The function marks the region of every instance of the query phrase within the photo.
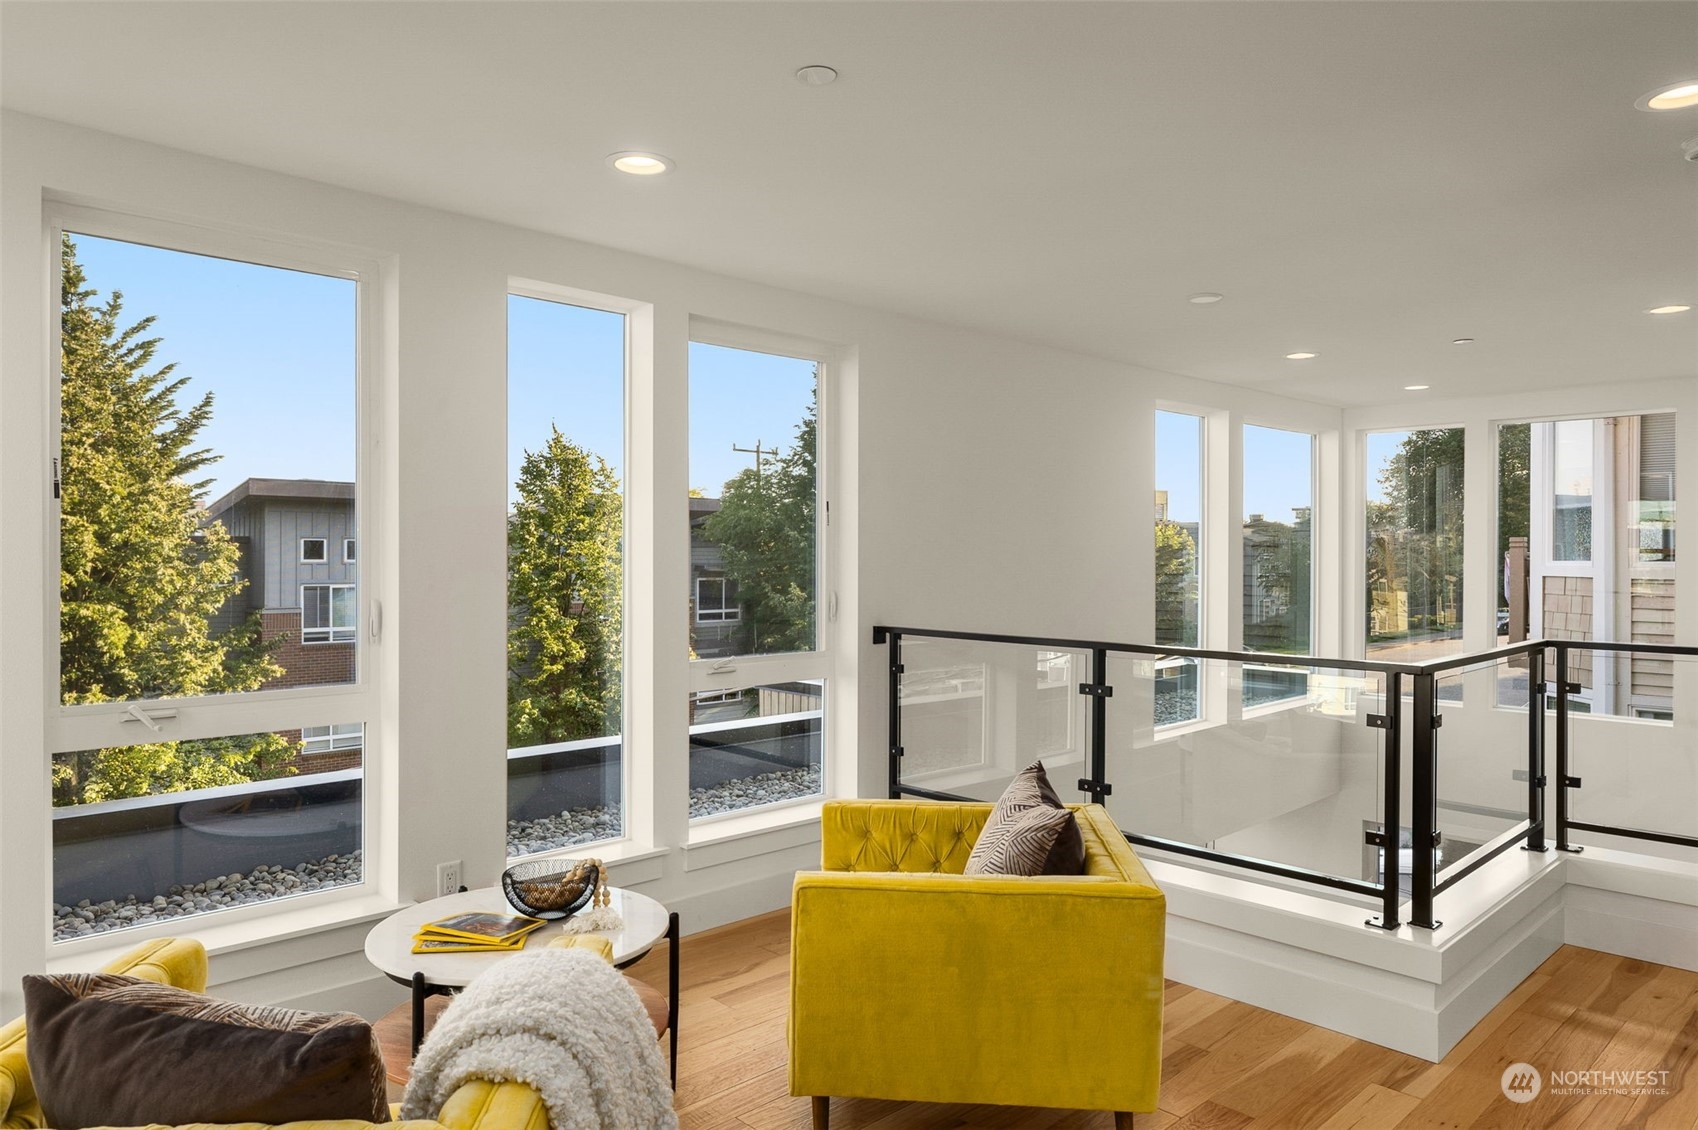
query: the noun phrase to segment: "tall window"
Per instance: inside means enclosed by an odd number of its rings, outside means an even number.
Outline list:
[[[374,689],[361,673],[360,593],[355,564],[326,560],[329,539],[357,536],[357,283],[352,270],[318,273],[172,249],[206,237],[165,225],[65,210],[60,262],[57,516],[58,630],[53,633],[61,710],[48,721],[52,759],[54,936],[62,939],[360,882],[363,877],[363,749]],[[288,698],[292,727],[279,729],[274,688],[329,688],[337,693]],[[334,733],[344,753],[333,772],[316,760],[318,735]]]
[[[508,301],[509,516],[508,521],[508,852],[513,857],[623,835],[623,592],[625,316],[537,296],[511,295]]]
[[[1590,561],[1592,557],[1593,470],[1594,420],[1559,421],[1547,426],[1552,481],[1549,498],[1551,521],[1550,555],[1552,560],[1564,562]]]
[[[1200,648],[1201,644],[1200,591],[1203,514],[1203,418],[1160,410],[1155,413],[1156,494],[1154,499],[1155,607],[1155,643]],[[1158,661],[1155,694],[1155,721],[1158,726],[1194,720],[1200,716],[1199,665],[1194,658],[1168,657]]]
[[[1243,620],[1244,646],[1247,650],[1306,655],[1311,649],[1313,483],[1313,436],[1248,424],[1243,429]]]
[[[820,647],[820,536],[827,517],[820,490],[818,431],[820,364],[813,359],[697,341],[690,346],[690,536],[691,756],[691,817],[700,818],[819,795],[826,701],[826,659]]]
[[[1464,430],[1457,428],[1369,434],[1366,438],[1366,651],[1370,658],[1417,662],[1459,652],[1463,646],[1463,598]]]

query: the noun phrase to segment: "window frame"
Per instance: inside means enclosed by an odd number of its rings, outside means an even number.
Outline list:
[[[392,786],[383,723],[385,641],[377,631],[361,632],[357,626],[378,623],[381,591],[375,582],[356,585],[355,635],[360,652],[352,682],[170,698],[63,704],[60,689],[60,603],[61,509],[56,499],[43,509],[44,608],[44,758],[85,750],[147,744],[145,739],[183,741],[264,732],[288,732],[329,719],[363,719],[365,737],[361,797],[364,867],[360,881],[331,889],[224,909],[215,920],[194,916],[195,924],[244,921],[315,905],[362,898],[377,892],[392,849],[393,830],[379,797]],[[60,458],[61,385],[58,364],[61,330],[59,245],[65,234],[136,243],[164,250],[346,280],[354,284],[354,473],[357,519],[377,548],[366,577],[382,577],[385,485],[378,444],[385,409],[380,360],[391,348],[384,295],[394,264],[363,248],[304,237],[284,237],[239,227],[184,222],[120,208],[72,201],[49,195],[43,202],[43,227],[51,262],[44,273],[52,298],[47,302],[46,447],[49,458]],[[42,923],[52,955],[69,955],[114,943],[105,932],[55,942],[50,914]],[[123,930],[122,938],[138,940],[183,931],[182,919]],[[164,731],[157,736],[135,723],[132,706],[151,716]]]
[[[727,604],[725,597],[726,590],[735,585],[734,581],[723,575],[704,575],[696,577],[695,623],[700,624],[732,624],[741,622],[741,604],[734,601]],[[706,608],[702,596],[704,582],[720,585],[720,599],[714,610],[718,615],[705,615]]]
[[[299,540],[299,564],[329,564],[328,537],[304,537]],[[318,556],[308,556],[308,543],[317,543],[319,551]]]
[[[1239,497],[1238,514],[1232,517],[1240,558],[1243,551],[1242,531],[1250,515],[1242,501],[1242,489],[1248,469],[1243,455],[1245,433],[1250,428],[1289,433],[1308,438],[1310,533],[1309,612],[1306,630],[1307,648],[1295,653],[1251,651],[1241,643],[1240,649],[1256,656],[1315,655],[1319,642],[1319,603],[1316,598],[1317,581],[1320,575],[1321,555],[1315,551],[1322,507],[1319,478],[1322,434],[1305,427],[1260,422],[1260,418],[1246,416],[1237,420],[1237,465],[1235,469]],[[1239,631],[1241,636],[1247,625],[1242,622],[1243,582],[1241,578],[1239,591],[1229,597],[1240,618]]]
[[[744,654],[685,660],[687,693],[719,693],[790,682],[823,681],[822,708],[826,721],[821,734],[821,791],[817,794],[758,808],[757,814],[782,813],[799,805],[817,804],[835,794],[831,786],[835,753],[831,738],[831,720],[842,707],[836,688],[835,653],[830,641],[837,614],[835,579],[829,567],[832,556],[831,502],[835,480],[835,451],[831,428],[837,370],[845,363],[841,350],[816,340],[692,315],[687,342],[812,362],[815,366],[815,637],[814,650],[760,655]],[[744,809],[688,820],[689,835],[744,813]],[[679,507],[687,515],[687,501]]]
[[[303,645],[357,642],[359,624],[357,594],[358,585],[354,582],[307,582],[300,585],[300,603],[299,608],[301,619],[299,642]],[[305,595],[308,589],[328,589],[326,605],[330,622],[327,626],[308,629],[306,622],[307,601]],[[354,590],[356,598],[352,623],[339,626],[336,622],[337,602],[335,598],[337,590]],[[307,637],[309,631],[315,633],[312,638]]]
[[[342,560],[342,564],[357,564],[356,547],[356,538],[348,537],[342,539],[343,543]]]

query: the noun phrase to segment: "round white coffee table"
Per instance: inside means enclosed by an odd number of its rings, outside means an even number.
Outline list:
[[[481,973],[507,957],[532,946],[542,946],[561,932],[561,924],[552,922],[531,932],[521,950],[412,954],[414,935],[427,923],[459,913],[480,911],[516,913],[499,887],[486,887],[424,901],[397,911],[372,928],[365,941],[365,955],[370,963],[395,981],[412,987],[412,1049],[415,1054],[423,1035],[426,998],[466,986]],[[649,896],[622,888],[610,887],[611,905],[624,921],[619,930],[592,932],[611,940],[613,964],[622,968],[638,960],[663,938],[669,941],[668,1023],[675,1081],[677,1040],[679,927],[677,914]]]

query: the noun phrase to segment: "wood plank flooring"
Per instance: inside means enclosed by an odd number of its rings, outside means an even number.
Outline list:
[[[1137,1130],[1605,1130],[1616,1127],[1667,1130],[1698,1129],[1698,974],[1572,947],[1563,947],[1504,1000],[1438,1065],[1177,983],[1167,983],[1161,1109],[1136,1118]],[[809,1101],[787,1095],[785,1025],[788,1002],[789,911],[780,911],[688,937],[681,944],[682,990],[677,1105],[683,1130],[805,1130],[810,1126]],[[1110,1130],[1110,1113],[841,1099],[832,1102],[832,1130]],[[1558,1094],[1551,1071],[1667,1071],[1666,1094]],[[1544,1091],[1525,1105],[1508,1102],[1499,1085],[1505,1068],[1522,1060],[1545,1071]],[[661,988],[666,984],[664,944],[631,970]]]

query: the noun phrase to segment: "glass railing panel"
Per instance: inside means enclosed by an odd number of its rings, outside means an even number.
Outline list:
[[[508,751],[508,802],[507,853],[513,858],[582,844],[617,839],[623,835],[622,791],[622,738],[615,736],[516,748]]]
[[[691,698],[690,753],[690,818],[694,820],[820,797],[825,733],[825,680],[797,681],[694,694]]]
[[[1570,699],[1570,775],[1581,779],[1581,787],[1569,790],[1569,813],[1576,822],[1698,838],[1698,743],[1693,742],[1690,701],[1698,686],[1698,657],[1597,651],[1570,652],[1586,690]],[[1575,832],[1571,838],[1580,843],[1598,842],[1597,833]],[[1666,697],[1645,694],[1653,685],[1666,690]]]
[[[52,813],[54,938],[58,941],[360,883],[363,876],[363,724],[343,723],[320,727],[57,754],[53,761],[56,803]],[[317,752],[318,741],[336,749]]]
[[[1441,881],[1472,863],[1506,834],[1526,828],[1528,811],[1529,700],[1525,692],[1526,666],[1520,668],[1523,690],[1521,706],[1484,707],[1516,670],[1504,661],[1490,661],[1442,672],[1435,679],[1436,710],[1443,723],[1437,731],[1436,826],[1440,839],[1435,851],[1435,873]]]
[[[1077,688],[1090,680],[1091,656],[1087,653],[1002,643],[907,637],[901,641],[903,673],[898,688],[903,752],[900,781],[905,786],[995,801],[1015,772],[1041,758],[1054,785],[1065,799],[1075,799],[1087,747],[1087,702]]]
[[[1207,659],[1196,661],[1199,717],[1181,724],[1157,724],[1164,669],[1159,657],[1110,654],[1108,680],[1115,690],[1108,704],[1108,808],[1123,830],[1347,879],[1376,882],[1384,864],[1378,850],[1366,847],[1365,832],[1380,825],[1383,793],[1383,731],[1370,725],[1370,717],[1384,711],[1385,682],[1382,675],[1330,667]]]

